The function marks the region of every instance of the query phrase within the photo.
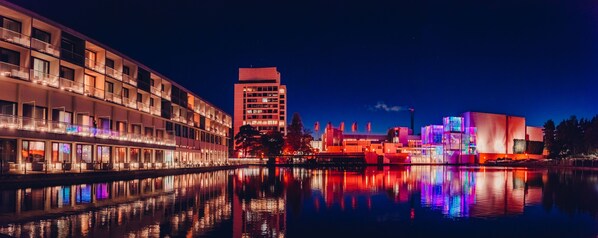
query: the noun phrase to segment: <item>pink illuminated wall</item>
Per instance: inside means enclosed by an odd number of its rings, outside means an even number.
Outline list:
[[[543,128],[541,127],[536,127],[528,126],[526,127],[527,133],[527,140],[532,141],[543,141]]]
[[[478,153],[500,154],[513,154],[514,139],[525,139],[526,133],[525,118],[498,114],[475,112],[467,112],[463,114],[465,127],[477,127],[477,149]]]

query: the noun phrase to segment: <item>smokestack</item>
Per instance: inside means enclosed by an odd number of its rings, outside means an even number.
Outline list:
[[[412,133],[413,135],[415,131],[414,130],[414,108],[411,108],[409,109],[410,113],[410,126]]]

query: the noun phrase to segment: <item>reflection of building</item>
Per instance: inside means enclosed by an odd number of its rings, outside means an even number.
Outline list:
[[[260,131],[279,131],[286,135],[286,127],[287,97],[286,86],[281,84],[280,78],[280,74],[275,67],[269,67],[265,68],[239,68],[239,81],[235,84],[234,97],[234,136],[238,133],[241,126],[248,124],[254,126]]]
[[[371,207],[371,197],[381,194],[387,194],[390,200],[399,203],[407,203],[417,198],[422,207],[427,207],[437,210],[450,217],[489,217],[522,213],[525,205],[538,205],[541,201],[542,195],[542,176],[546,171],[531,172],[524,170],[489,170],[460,169],[455,167],[433,166],[413,166],[404,168],[394,169],[385,168],[381,170],[369,168],[360,172],[330,171],[314,173],[311,186],[317,191],[314,205],[317,210],[321,202],[328,207],[339,205],[341,209],[355,209],[359,207]],[[353,204],[344,204],[349,200]],[[366,196],[365,200],[355,198],[362,198]]]
[[[69,171],[135,169],[152,169],[166,167],[223,163],[227,157],[226,139],[231,125],[231,117],[222,111],[165,76],[118,52],[79,33],[5,1],[0,1],[0,86],[0,149],[1,169],[20,173],[33,170],[50,172]]]
[[[45,237],[49,234],[60,237],[80,237],[84,236],[101,237],[157,237],[161,234],[177,237],[191,237],[200,236],[231,217],[231,207],[227,193],[228,172],[223,171],[210,173],[190,174],[114,182],[6,190],[0,192],[0,227],[0,233],[18,237]]]
[[[237,179],[233,181],[232,215],[233,223],[233,237],[237,238],[244,237],[285,237],[286,227],[286,211],[287,201],[286,196],[282,190],[287,188],[275,185],[284,182],[278,180],[279,173],[283,173],[281,177],[290,178],[290,175],[283,170],[276,170],[276,174],[269,174],[269,170],[261,169],[246,169],[239,172]]]

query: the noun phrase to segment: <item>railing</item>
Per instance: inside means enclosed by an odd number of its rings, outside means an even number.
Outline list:
[[[139,110],[146,112],[147,112],[151,111],[149,109],[149,104],[144,103],[140,102],[137,102],[137,106]]]
[[[122,99],[121,95],[116,94],[109,92],[105,92],[105,99],[112,102],[119,104],[122,104]]]
[[[159,107],[155,106],[151,107],[150,106],[150,110],[151,114],[159,116],[161,115],[161,109]]]
[[[3,40],[14,43],[22,45],[28,47],[30,46],[30,37],[15,31],[9,30],[10,29],[0,27],[0,38]]]
[[[155,87],[151,86],[150,90],[152,94],[159,96],[161,96],[161,90]]]
[[[43,52],[54,56],[59,57],[60,50],[55,46],[51,44],[40,40],[35,38],[31,38],[31,48],[32,48],[41,52]]]
[[[25,80],[29,80],[29,76],[28,69],[20,66],[4,62],[0,62],[0,75],[3,76],[8,77],[17,78]]]
[[[75,92],[81,94],[85,93],[84,92],[83,87],[84,86],[83,83],[79,82],[76,82],[68,79],[62,78],[60,78],[60,88],[71,92]]]
[[[52,87],[58,88],[59,86],[59,77],[55,75],[53,75],[40,71],[32,69],[30,70],[31,80],[32,82],[37,83],[44,85],[48,85]]]
[[[94,86],[89,85],[85,85],[84,88],[84,94],[88,96],[92,96],[97,98],[104,99],[104,90],[99,89],[94,87]]]
[[[88,58],[85,58],[85,66],[96,71],[100,73],[105,73],[105,68],[103,64],[100,64],[100,63]]]
[[[41,132],[48,132],[69,135],[74,135],[86,137],[91,137],[124,141],[138,142],[152,144],[174,146],[175,142],[174,138],[171,134],[167,133],[161,138],[153,136],[142,136],[138,134],[115,131],[107,129],[95,128],[90,126],[78,125],[74,125],[69,123],[53,121],[48,121],[44,119],[39,119],[0,114],[0,128],[16,129],[21,130]]]
[[[137,104],[136,100],[131,98],[123,97],[123,104],[131,108],[137,109]]]
[[[164,99],[171,100],[171,96],[170,93],[162,92],[162,96]]]
[[[123,77],[121,72],[107,66],[106,65],[105,71],[106,69],[106,74],[111,77],[116,79],[122,81]]]
[[[137,79],[135,77],[125,74],[123,74],[122,77],[123,82],[129,83],[130,84],[134,86],[137,86]]]

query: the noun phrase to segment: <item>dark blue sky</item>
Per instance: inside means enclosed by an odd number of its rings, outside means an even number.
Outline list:
[[[548,119],[559,121],[572,115],[588,117],[598,114],[598,2],[589,0],[477,0],[459,1],[433,0],[373,2],[322,1],[289,3],[285,1],[226,1],[84,0],[11,0],[16,3],[89,36],[153,68],[230,113],[233,107],[233,85],[237,79],[237,67],[260,66],[277,66],[288,89],[288,112],[299,112],[310,129],[315,121],[349,124],[357,120],[361,130],[367,121],[372,121],[374,131],[384,131],[392,125],[409,125],[408,112],[371,111],[379,101],[391,106],[398,105],[413,106],[416,110],[416,128],[426,124],[440,123],[442,116],[457,115],[465,111],[483,111],[525,116],[530,125],[541,125]]]

